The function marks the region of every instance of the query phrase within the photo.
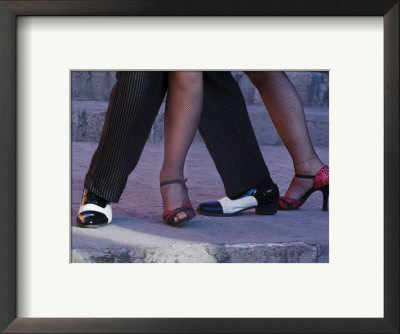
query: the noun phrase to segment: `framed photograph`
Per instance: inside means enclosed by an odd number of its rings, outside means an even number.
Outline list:
[[[281,135],[296,159],[306,162],[297,164],[304,174],[318,173],[322,176],[329,168],[329,71],[170,71],[79,71],[71,71],[71,154],[71,188],[72,192],[71,215],[71,263],[329,263],[329,188],[327,171],[320,191],[306,190],[301,212],[283,206],[289,204],[277,196],[270,206],[261,204],[254,209],[254,195],[240,196],[259,183],[271,180],[283,194],[293,176],[291,158],[272,124],[276,123]],[[169,147],[178,148],[172,152],[180,152],[188,147],[184,139],[187,132],[194,138],[186,158],[184,174],[187,179],[187,196],[198,212],[190,220],[186,219],[176,229],[171,218],[162,219],[163,208],[160,193],[166,197],[169,187],[179,190],[182,186],[169,182],[160,188],[158,180],[164,157],[168,160]],[[199,126],[199,136],[195,134],[197,126],[174,130],[180,133],[178,142],[171,146],[167,121],[176,114],[173,85],[175,77],[197,76],[203,81],[204,99]],[[104,188],[104,197],[113,188],[116,192],[109,207],[112,219],[106,221],[100,208],[96,217],[90,209],[86,214],[83,208],[93,205],[81,204],[83,184],[93,192]],[[91,162],[95,151],[107,161],[107,173],[100,178],[113,182],[105,187],[98,184],[100,169],[98,157]],[[131,138],[133,133],[137,134],[130,145],[104,154],[103,146],[110,142],[124,142],[124,137]],[[127,161],[139,161],[126,169],[128,176],[120,169],[124,164],[111,165],[119,160],[114,154],[120,156],[125,155],[141,156]],[[130,105],[139,99],[141,89],[138,85],[143,79],[150,83],[143,92],[147,102],[131,109]],[[215,200],[224,205],[224,212],[207,211]],[[192,101],[186,115],[196,115],[200,102]],[[312,179],[300,178],[299,186],[311,187]],[[128,117],[136,112],[140,115],[150,115],[146,119]],[[178,208],[182,202],[179,198],[168,210]],[[126,107],[127,113],[120,113],[120,99]],[[134,85],[128,94],[125,79]],[[104,227],[95,231],[92,227],[104,223]],[[297,140],[295,144],[289,143],[294,134]],[[219,94],[228,96],[221,103]],[[124,100],[124,96],[132,96],[132,101]],[[248,134],[243,139],[238,130]],[[115,188],[120,181],[126,185]],[[221,119],[223,124],[213,125]],[[115,121],[120,125],[110,127]],[[299,150],[297,143],[303,143]]]
[[[399,237],[399,1],[185,1],[92,1],[0,1],[1,202],[1,247],[0,328],[5,332],[282,332],[371,332],[394,333],[399,331],[398,255]],[[185,174],[192,204],[185,198],[179,211],[166,189],[174,186],[159,174],[163,161],[165,135],[172,150],[174,111],[187,108],[185,118],[195,111],[196,99],[179,108],[182,79],[201,81],[202,109],[198,134],[188,125],[175,144],[182,145],[182,138],[195,138],[186,159]],[[314,166],[313,176],[296,166],[296,154],[307,145],[303,129],[307,129],[317,157],[330,167],[330,188],[327,166]],[[110,192],[104,172],[110,165],[121,177],[118,190]],[[296,141],[288,139],[289,119],[297,107],[306,118],[295,121]],[[107,141],[120,143],[130,157],[125,163],[121,155],[115,156]],[[297,182],[314,183],[294,201]],[[186,223],[184,228],[173,227],[179,219]],[[294,160],[297,181],[291,184]],[[107,225],[97,229],[87,228],[97,224]],[[188,221],[196,208],[199,215]],[[125,105],[132,113],[122,114]],[[161,175],[171,170],[164,166]]]

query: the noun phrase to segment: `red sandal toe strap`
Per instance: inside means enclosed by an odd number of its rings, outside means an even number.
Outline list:
[[[183,211],[187,214],[189,219],[194,217],[195,215],[195,211],[193,207],[191,206],[190,202],[185,199],[183,202],[182,207]]]
[[[284,209],[288,209],[297,208],[301,203],[300,201],[295,199],[288,196],[284,196],[279,199],[279,203],[280,207]]]
[[[188,220],[194,217],[195,215],[195,211],[194,209],[189,202],[185,199],[182,204],[182,207],[169,211],[164,212],[163,217],[164,223],[165,223],[169,225],[176,225]],[[187,217],[182,220],[175,222],[173,221],[176,215],[181,212],[185,212],[187,216]]]

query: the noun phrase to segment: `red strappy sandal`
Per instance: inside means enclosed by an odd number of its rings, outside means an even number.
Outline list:
[[[184,225],[191,219],[196,215],[195,212],[194,208],[191,206],[190,202],[186,199],[184,199],[181,207],[175,209],[170,211],[165,211],[163,214],[163,220],[165,224],[172,226],[179,227]],[[187,180],[187,178],[183,180],[178,179],[166,181],[160,183],[160,187],[161,187],[168,184],[177,183],[184,185],[186,187],[185,183]],[[177,214],[181,212],[185,212],[187,217],[177,221],[179,222],[175,222],[174,219],[177,215]]]
[[[323,195],[323,200],[322,211],[328,211],[329,184],[329,167],[325,164],[318,172],[316,175],[303,175],[295,174],[295,177],[302,178],[313,178],[314,182],[313,187],[309,190],[298,200],[291,197],[287,196],[280,197],[279,204],[279,210],[295,210],[302,206],[311,194],[317,191],[321,191]]]

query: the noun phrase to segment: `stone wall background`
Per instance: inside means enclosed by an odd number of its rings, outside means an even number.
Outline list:
[[[111,90],[116,81],[115,76],[115,71],[74,71],[72,74],[72,100],[108,101]],[[328,72],[317,71],[313,72],[297,71],[293,72],[286,72],[288,76],[294,85],[305,107],[318,107],[323,106],[327,107],[329,104],[329,76]],[[232,72],[241,89],[247,104],[262,104],[262,100],[257,90],[252,84],[246,75],[242,72]]]
[[[114,71],[73,71],[71,79],[72,115],[72,141],[98,141],[99,139],[111,90],[116,80]],[[329,72],[321,71],[291,71],[286,73],[294,85],[302,101],[304,107],[311,138],[314,145],[328,146],[329,138]],[[243,72],[232,72],[240,87],[244,96],[255,132],[260,145],[265,144],[279,145],[283,143],[276,132],[264,106],[261,98],[257,90]],[[163,142],[163,120],[164,104],[155,121],[148,140],[152,142]],[[200,136],[196,135],[195,141],[202,141]]]

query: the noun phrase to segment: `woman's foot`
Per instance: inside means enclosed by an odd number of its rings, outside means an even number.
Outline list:
[[[279,203],[279,210],[293,210],[297,209],[302,206],[309,196],[316,191],[321,191],[323,196],[323,201],[322,210],[327,212],[328,208],[329,186],[329,168],[327,165],[323,165],[318,171],[317,173],[307,174],[300,174],[296,173],[287,192],[284,196],[280,198]],[[293,196],[300,196],[296,197]]]
[[[165,181],[161,181],[160,186],[161,196],[162,196],[164,212],[163,217],[165,223],[169,225],[177,226],[182,224],[195,216],[195,212],[192,206],[190,201],[185,183],[186,180],[179,179],[169,180],[169,179]]]
[[[291,182],[284,196],[285,197],[289,197],[298,200],[308,191],[313,187],[314,183],[314,178],[300,178],[294,177]],[[315,157],[295,165],[295,173],[302,175],[316,175],[318,172],[324,165],[317,155]]]

